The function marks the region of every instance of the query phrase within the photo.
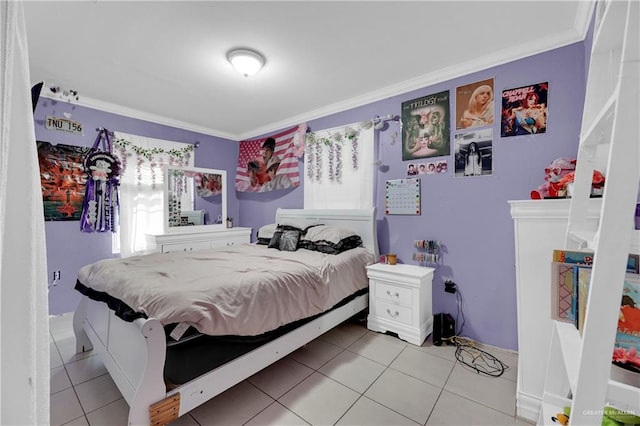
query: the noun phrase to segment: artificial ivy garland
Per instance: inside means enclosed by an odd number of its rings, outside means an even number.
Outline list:
[[[137,184],[141,186],[142,180],[142,173],[141,168],[145,158],[150,161],[150,165],[152,182],[152,188],[155,188],[156,180],[156,168],[161,167],[163,163],[158,156],[164,155],[168,156],[168,163],[171,165],[186,166],[194,149],[193,145],[189,144],[182,148],[178,149],[172,149],[166,150],[162,148],[158,148],[146,149],[136,145],[129,141],[121,138],[114,140],[113,145],[119,149],[120,159],[123,173],[127,165],[127,157],[136,154],[136,168]]]
[[[352,169],[358,170],[358,140],[359,132],[350,127],[346,127],[343,132],[337,132],[332,135],[324,137],[319,137],[314,133],[306,133],[305,146],[307,173],[307,177],[311,180],[321,181],[322,173],[322,154],[323,146],[326,146],[328,151],[329,171],[329,178],[331,182],[342,183],[343,159],[343,144],[348,141],[351,143]]]

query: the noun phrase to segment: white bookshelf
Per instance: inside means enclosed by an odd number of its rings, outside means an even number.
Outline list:
[[[640,2],[633,0],[618,0],[599,3],[596,11],[597,26],[592,48],[575,181],[570,207],[565,249],[587,249],[595,252],[582,336],[572,324],[555,322],[547,366],[541,412],[538,424],[553,424],[551,416],[562,411],[562,406],[571,406],[570,425],[600,425],[605,404],[640,416],[640,393],[638,374],[621,370],[611,364],[621,298],[629,253],[640,253],[640,232],[633,230],[633,220],[638,194],[640,171],[639,128],[640,106],[640,32]],[[600,217],[595,230],[586,213],[590,202],[591,178],[594,169],[602,170],[606,178]]]

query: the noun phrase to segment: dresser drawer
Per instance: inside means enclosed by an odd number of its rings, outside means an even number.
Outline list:
[[[378,318],[396,322],[408,325],[412,325],[412,309],[407,307],[401,306],[396,305],[396,304],[380,300],[376,300],[375,305],[375,311]]]
[[[179,251],[190,251],[207,249],[211,247],[211,242],[207,240],[202,241],[195,241],[183,243],[165,244],[162,247],[162,253],[165,253]]]
[[[231,247],[235,245],[238,245],[249,242],[246,238],[242,236],[237,236],[239,237],[234,237],[221,239],[211,240],[211,248],[227,247]]]
[[[404,287],[396,286],[380,282],[376,282],[375,298],[379,299],[393,303],[395,305],[412,306],[412,290]]]

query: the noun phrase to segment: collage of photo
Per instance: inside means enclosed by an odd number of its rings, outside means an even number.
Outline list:
[[[453,155],[453,172],[455,177],[466,177],[489,176],[493,174],[493,145],[494,135],[493,126],[496,121],[494,79],[490,78],[457,87],[455,93],[455,129],[450,131],[449,90],[402,103],[402,120],[404,127],[402,138],[402,159],[409,162],[406,169],[407,176],[445,173],[448,168],[446,161],[417,162],[415,160]],[[545,133],[547,124],[548,92],[547,82],[503,90],[499,120],[501,126],[500,137],[507,137]],[[453,133],[454,148],[450,149],[450,133]]]

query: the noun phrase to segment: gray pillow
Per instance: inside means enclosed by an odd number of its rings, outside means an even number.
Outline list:
[[[298,243],[300,236],[300,232],[295,230],[286,230],[281,232],[282,234],[279,240],[279,250],[284,251],[296,251],[298,247]]]

